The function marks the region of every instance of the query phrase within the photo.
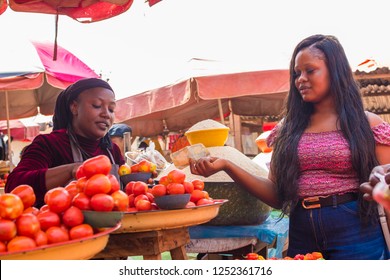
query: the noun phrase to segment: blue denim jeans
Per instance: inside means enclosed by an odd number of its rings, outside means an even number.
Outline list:
[[[287,255],[293,257],[297,254],[303,254],[317,251],[322,253],[325,259],[332,260],[371,260],[388,259],[389,255],[382,231],[379,221],[374,224],[370,223],[364,227],[359,218],[357,200],[343,204],[315,209],[305,209],[298,205],[290,215],[289,238],[289,246]]]

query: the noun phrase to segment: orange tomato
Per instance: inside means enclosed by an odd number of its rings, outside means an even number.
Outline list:
[[[63,227],[55,226],[51,227],[46,230],[47,240],[48,238],[48,244],[52,244],[62,242],[68,241],[70,239],[68,231]]]
[[[60,216],[56,213],[49,210],[42,212],[40,212],[37,216],[37,217],[39,221],[41,229],[41,230],[45,231],[49,228],[55,226],[60,226],[61,221],[60,220]]]
[[[92,158],[88,159],[82,164],[83,168],[84,175],[88,178],[92,177],[93,175],[98,174],[108,175],[110,172],[112,165],[109,158],[107,156],[103,155],[99,155]]]
[[[126,211],[129,206],[129,202],[128,195],[124,192],[120,190],[118,190],[111,194],[114,200],[114,206],[113,210],[116,211]]]
[[[61,187],[57,187],[50,190],[52,191],[48,194],[46,204],[47,204],[50,210],[56,213],[60,213],[63,212],[70,207],[72,202],[72,198],[68,191],[65,188]]]
[[[41,229],[40,226],[40,223],[37,217],[37,216],[34,215],[30,213],[26,213],[28,214],[23,214],[19,216],[16,220],[15,224],[16,224],[18,236],[19,235],[25,236],[33,238]]]
[[[24,209],[23,202],[20,197],[15,194],[10,193],[7,193],[0,195],[0,216],[1,218],[13,220],[20,216],[23,213]]]
[[[31,186],[24,184],[18,186],[10,192],[13,194],[15,194],[20,197],[23,203],[24,207],[24,209],[26,209],[34,205],[36,198],[34,191],[34,190]]]
[[[204,182],[202,180],[198,179],[194,179],[190,182],[192,182],[194,186],[194,190],[204,190]]]
[[[131,174],[131,168],[128,164],[124,164],[120,166],[118,170],[118,175],[121,176]]]
[[[65,211],[62,216],[62,223],[66,226],[71,228],[72,227],[82,224],[84,220],[84,216],[82,212],[78,207],[72,206],[65,210]]]
[[[94,234],[93,229],[89,224],[80,224],[80,225],[73,227],[70,229],[69,234],[71,240],[84,238],[90,236],[91,236]]]
[[[185,180],[186,175],[185,174],[184,172],[178,169],[175,169],[171,171],[166,175],[169,183],[178,183],[182,184]]]
[[[81,192],[74,197],[72,201],[72,205],[82,210],[89,210],[91,209],[90,204],[90,197],[88,196],[83,192]]]
[[[15,222],[10,220],[4,219],[0,219],[0,241],[6,242],[12,239],[16,236],[17,232],[17,228]]]
[[[96,211],[112,211],[114,207],[114,198],[110,195],[101,193],[97,193],[99,194],[96,194],[91,197],[90,204],[91,208]]]
[[[111,188],[111,184],[110,180],[106,175],[100,174],[96,174],[92,176],[91,176],[86,183],[84,191],[85,195],[92,196],[96,194],[102,193],[106,194],[110,192]]]
[[[165,185],[161,184],[157,184],[152,187],[151,192],[155,197],[162,196],[166,195],[167,194],[167,190]]]
[[[183,184],[179,183],[171,183],[166,186],[167,192],[167,194],[171,195],[172,194],[183,194],[185,193],[185,189]]]
[[[33,249],[37,247],[35,242],[32,238],[24,236],[17,236],[15,237],[7,243],[7,252],[24,251]]]

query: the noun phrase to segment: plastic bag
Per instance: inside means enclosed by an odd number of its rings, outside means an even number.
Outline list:
[[[155,150],[155,143],[152,141],[150,141],[149,145],[145,150],[141,150],[130,152],[125,153],[126,159],[127,157],[128,163],[130,160],[131,164],[130,165],[138,163],[142,160],[145,159],[156,164],[158,172],[168,167],[170,165],[169,164],[164,157],[159,151]]]

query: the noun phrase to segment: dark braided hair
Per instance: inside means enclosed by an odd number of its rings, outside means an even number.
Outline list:
[[[352,164],[358,175],[360,183],[366,182],[373,167],[378,164],[375,154],[375,143],[374,136],[364,110],[359,88],[354,78],[344,50],[335,36],[313,35],[300,42],[294,50],[290,64],[290,88],[284,113],[284,120],[275,143],[272,166],[275,176],[279,199],[283,202],[283,212],[288,213],[296,204],[298,200],[298,188],[299,164],[297,147],[300,139],[309,122],[313,109],[313,103],[304,102],[295,85],[295,58],[300,51],[307,48],[315,48],[322,52],[325,58],[325,63],[329,70],[330,80],[330,93],[334,99],[341,130],[350,147],[352,158]],[[365,214],[365,218],[376,216],[376,208],[374,204],[363,200],[360,193],[359,202],[361,216]]]
[[[82,79],[74,83],[61,92],[57,98],[54,111],[53,120],[53,130],[66,129],[71,133],[73,132],[71,125],[72,124],[73,116],[70,109],[70,106],[74,100],[75,101],[82,92],[88,89],[95,88],[99,87],[108,89],[113,92],[113,90],[109,84],[105,81],[97,78],[85,78],[87,79]],[[111,148],[112,145],[111,140],[107,133],[100,141],[100,147],[105,149],[106,148]]]

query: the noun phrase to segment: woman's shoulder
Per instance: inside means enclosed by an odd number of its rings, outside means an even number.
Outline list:
[[[365,111],[365,113],[369,122],[371,127],[375,127],[383,123],[384,123],[384,121],[381,117],[374,113],[367,111]]]

